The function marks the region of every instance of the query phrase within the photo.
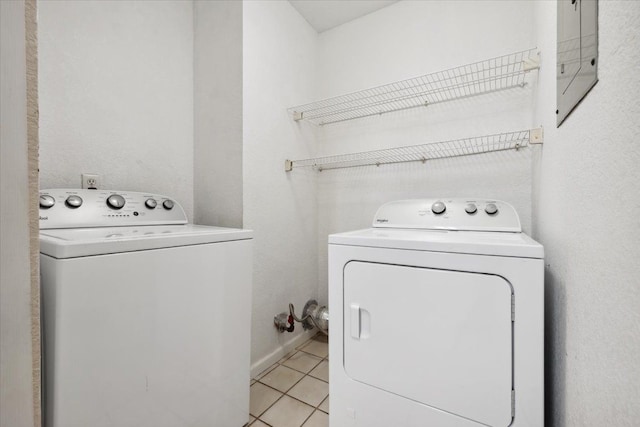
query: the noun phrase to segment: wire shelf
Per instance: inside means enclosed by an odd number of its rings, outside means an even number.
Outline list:
[[[539,68],[539,60],[537,48],[526,50],[409,79],[319,101],[287,109],[295,120],[306,120],[317,125],[323,125],[423,106],[518,87],[524,87],[526,73]]]
[[[296,168],[312,168],[318,171],[364,166],[414,162],[426,162],[427,160],[448,158],[524,148],[532,144],[542,143],[542,128],[511,132],[446,141],[394,148],[339,155],[299,160],[285,160],[285,170],[290,171]]]

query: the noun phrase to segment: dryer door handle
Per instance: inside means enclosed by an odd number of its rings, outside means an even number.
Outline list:
[[[360,305],[352,303],[350,306],[350,315],[351,337],[355,339],[360,339]]]

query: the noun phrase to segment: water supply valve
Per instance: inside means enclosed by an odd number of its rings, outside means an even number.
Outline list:
[[[320,306],[316,300],[311,299],[305,304],[302,315],[302,319],[296,316],[293,304],[289,303],[289,312],[288,314],[284,312],[274,316],[274,323],[280,333],[294,331],[294,322],[296,321],[302,323],[303,329],[308,330],[316,328],[323,334],[328,335],[329,321],[329,314],[327,306]]]
[[[274,324],[278,329],[279,333],[290,332],[294,332],[294,321],[293,317],[289,314],[284,312],[274,316]]]

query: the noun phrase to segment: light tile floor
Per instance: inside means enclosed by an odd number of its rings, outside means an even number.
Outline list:
[[[275,364],[251,380],[250,409],[250,427],[329,427],[329,412],[328,337],[320,333],[298,347]]]

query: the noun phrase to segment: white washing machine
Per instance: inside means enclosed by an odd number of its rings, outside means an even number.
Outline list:
[[[40,192],[40,225],[42,306],[43,310],[44,402],[45,427],[212,427],[241,427],[248,422],[249,401],[250,325],[252,269],[252,231],[190,225],[180,204],[167,197],[148,193],[53,189]]]
[[[330,426],[335,427],[414,427],[543,426],[543,247],[522,232],[518,215],[511,205],[500,201],[453,199],[449,200],[406,200],[384,204],[376,213],[372,229],[329,235],[330,379]]]

